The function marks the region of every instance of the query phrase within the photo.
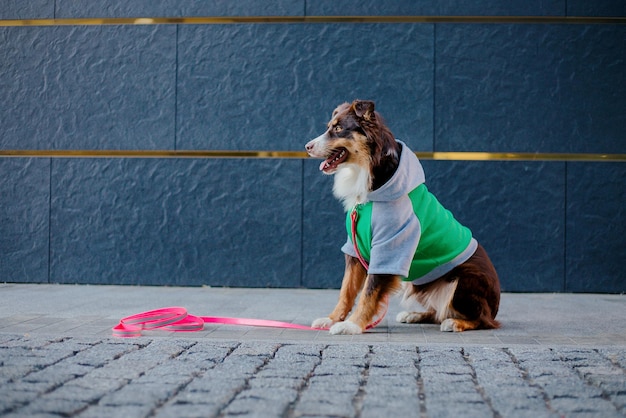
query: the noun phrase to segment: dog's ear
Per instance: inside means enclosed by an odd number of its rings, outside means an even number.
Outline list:
[[[373,101],[356,100],[352,103],[352,107],[357,117],[362,118],[366,120],[371,120],[374,115],[375,105]]]

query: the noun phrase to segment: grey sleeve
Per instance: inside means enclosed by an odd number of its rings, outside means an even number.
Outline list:
[[[356,250],[355,252],[354,246],[350,238],[348,236],[346,243],[341,247],[342,252],[348,255],[353,257],[357,257]]]
[[[412,261],[420,239],[421,228],[420,223],[413,210],[412,204],[409,198],[406,196],[391,202],[375,202],[372,213],[372,243],[369,273],[374,274],[396,274],[407,278]]]

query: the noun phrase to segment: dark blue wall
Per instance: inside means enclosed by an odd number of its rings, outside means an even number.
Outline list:
[[[211,16],[349,16],[354,15],[503,16],[490,23],[298,23],[7,26],[0,21],[0,150],[302,150],[304,142],[320,133],[336,104],[358,98],[374,99],[395,134],[417,151],[453,151],[626,154],[626,26],[623,20],[608,24],[512,23],[504,17],[527,16],[565,17],[626,16],[624,1],[416,1],[296,0],[196,1],[8,0],[0,4],[0,19],[40,19]],[[331,195],[332,178],[319,174],[318,161],[302,159],[74,158],[4,158],[0,165],[0,281],[27,282],[300,287],[339,287],[343,260],[339,248],[346,238],[341,207]],[[492,256],[506,291],[625,292],[626,278],[620,267],[626,256],[626,165],[622,162],[587,162],[564,159],[560,161],[424,161],[429,188],[470,228]]]

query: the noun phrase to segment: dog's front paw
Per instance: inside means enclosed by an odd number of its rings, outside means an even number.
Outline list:
[[[364,331],[358,325],[350,321],[345,321],[343,322],[339,322],[333,325],[329,330],[330,334],[337,335],[351,335],[360,334]]]
[[[336,323],[331,319],[327,317],[322,317],[324,318],[319,318],[313,321],[311,326],[314,328],[324,329],[328,329]]]

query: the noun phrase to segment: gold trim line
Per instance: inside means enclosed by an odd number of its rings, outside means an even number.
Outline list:
[[[90,26],[109,25],[145,25],[178,24],[259,24],[267,23],[282,24],[309,23],[507,23],[530,24],[626,24],[626,17],[596,17],[562,16],[413,16],[248,16],[238,16],[172,17],[132,17],[33,19],[0,20],[0,27],[5,26],[69,26],[86,25]]]
[[[268,151],[206,150],[0,150],[0,158],[6,157],[39,158],[215,158],[260,159],[304,159],[309,158],[305,151]],[[626,162],[626,154],[576,153],[508,153],[486,152],[414,152],[419,158],[425,160],[456,161],[576,161],[599,162]]]

